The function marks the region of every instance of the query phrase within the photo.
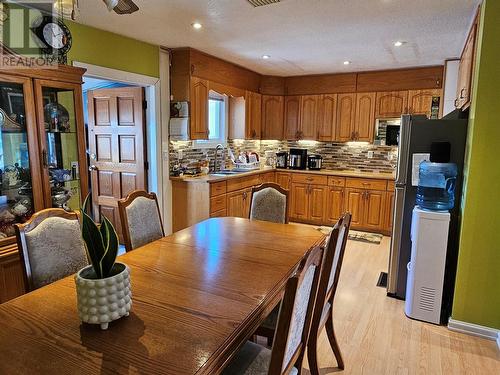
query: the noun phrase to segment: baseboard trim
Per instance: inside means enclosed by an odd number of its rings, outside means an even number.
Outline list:
[[[471,323],[455,320],[450,318],[448,322],[448,328],[453,331],[472,335],[495,341],[500,351],[500,330]]]

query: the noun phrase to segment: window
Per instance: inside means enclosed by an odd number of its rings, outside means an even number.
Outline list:
[[[208,116],[209,138],[208,140],[196,140],[194,143],[195,146],[201,148],[211,148],[220,143],[225,144],[227,140],[227,131],[226,127],[227,121],[227,96],[218,93],[214,91],[209,91],[208,108]]]

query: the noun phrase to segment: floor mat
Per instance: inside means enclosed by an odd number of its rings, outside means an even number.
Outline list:
[[[388,274],[385,272],[381,272],[378,280],[376,285],[379,287],[383,287],[386,288],[387,286],[387,282]]]
[[[352,240],[357,241],[374,244],[380,244],[383,238],[383,234],[365,232],[353,230],[351,229],[349,232],[349,239]],[[323,226],[315,228],[325,234],[329,234],[332,228],[327,226]]]

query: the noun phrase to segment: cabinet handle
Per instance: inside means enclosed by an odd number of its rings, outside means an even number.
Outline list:
[[[194,74],[195,68],[194,64],[191,64],[190,68],[191,74]]]
[[[459,104],[459,99],[457,99],[459,98],[455,99],[454,104],[455,108],[458,108],[459,106],[458,102]]]
[[[48,167],[47,151],[46,150],[42,150],[42,163],[44,168]]]
[[[462,88],[460,92],[460,99],[464,99],[465,98],[464,95],[464,91],[467,89],[463,88]]]
[[[356,140],[359,140],[359,132],[356,132],[355,134]]]
[[[247,197],[247,193],[245,191],[243,194],[243,198],[245,201]]]

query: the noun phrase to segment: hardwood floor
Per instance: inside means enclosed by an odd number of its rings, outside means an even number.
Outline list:
[[[404,302],[386,297],[386,289],[375,286],[380,272],[387,270],[390,239],[385,236],[380,246],[353,241],[349,241],[347,246],[334,308],[334,323],[345,364],[343,375],[354,374],[384,375],[389,374],[441,374],[445,375],[466,374],[476,374],[481,375],[500,374],[500,353],[495,342],[450,331],[445,326],[438,326],[409,319],[404,315]],[[334,356],[330,349],[325,332],[320,335],[319,356],[319,364],[323,375],[337,372]],[[303,374],[309,374],[306,359]]]

